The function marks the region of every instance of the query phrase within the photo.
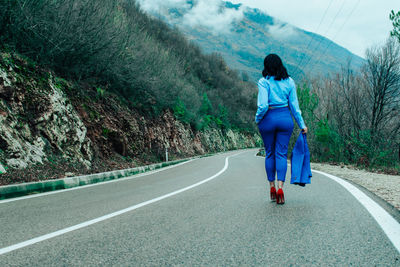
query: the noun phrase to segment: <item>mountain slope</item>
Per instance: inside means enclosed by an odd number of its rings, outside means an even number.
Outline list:
[[[276,53],[282,57],[291,75],[298,79],[304,75],[325,74],[329,72],[336,72],[351,59],[351,67],[355,69],[360,67],[364,60],[342,47],[322,36],[300,29],[276,19],[258,9],[253,9],[228,2],[221,2],[220,14],[224,14],[232,10],[243,11],[243,16],[238,20],[233,20],[229,30],[217,31],[200,22],[196,24],[192,23],[186,23],[187,16],[195,6],[192,1],[187,1],[188,5],[183,8],[165,8],[152,13],[162,18],[171,25],[182,30],[188,38],[201,46],[206,53],[218,52],[222,55],[230,67],[249,74],[254,81],[258,79],[263,66],[263,59],[267,53]]]
[[[192,128],[178,120],[170,110],[166,110],[157,117],[141,114],[138,110],[132,109],[123,103],[118,95],[109,92],[101,93],[90,84],[80,85],[72,81],[60,78],[53,72],[43,68],[30,60],[15,53],[5,53],[0,50],[0,166],[6,167],[8,173],[0,175],[0,186],[18,182],[27,182],[64,177],[68,172],[77,175],[129,168],[165,160],[165,148],[168,148],[169,160],[212,152],[260,146],[261,138],[256,134],[243,133],[229,129],[208,128],[201,131]]]
[[[53,177],[63,172],[81,173],[128,167],[164,159],[165,147],[169,147],[170,158],[251,146],[260,141],[254,122],[254,115],[256,104],[256,92],[253,85],[242,81],[236,73],[227,67],[222,58],[216,55],[204,55],[198,47],[188,42],[180,32],[172,29],[162,21],[151,18],[139,9],[134,0],[75,1],[27,0],[21,6],[16,1],[6,1],[0,10],[0,168],[3,164],[8,173],[0,177],[0,184]],[[30,169],[16,173],[16,169]]]

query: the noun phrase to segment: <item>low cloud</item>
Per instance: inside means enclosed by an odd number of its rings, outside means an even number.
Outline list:
[[[177,8],[184,14],[180,21],[174,23],[179,23],[193,27],[200,26],[205,27],[211,30],[215,33],[225,33],[231,31],[234,21],[240,21],[244,16],[242,8],[236,9],[231,9],[225,8],[225,3],[220,0],[201,0],[193,1],[193,6],[185,0],[139,0],[142,9],[146,11],[160,13],[166,16],[169,8]]]
[[[188,5],[186,0],[138,0],[138,2],[143,10],[151,12],[164,12],[166,9],[171,8],[179,8],[190,9],[190,5],[189,4]]]
[[[298,31],[292,25],[285,23],[280,22],[277,20],[275,20],[275,24],[273,25],[269,25],[267,28],[268,31],[275,39],[282,40],[297,37],[298,33]]]

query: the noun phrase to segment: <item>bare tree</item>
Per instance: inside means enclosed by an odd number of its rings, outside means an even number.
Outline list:
[[[375,135],[386,127],[391,126],[393,135],[397,133],[400,126],[399,114],[400,108],[400,44],[393,38],[389,38],[385,45],[381,47],[372,48],[367,50],[367,63],[363,70],[367,100],[370,105],[370,128]]]
[[[394,159],[398,156],[400,145],[400,45],[395,38],[391,38],[382,46],[367,50],[367,61],[360,72],[351,69],[349,64],[343,67],[341,72],[330,78],[325,79],[325,83],[314,86],[314,88],[322,87],[317,91],[320,101],[319,112],[329,125],[329,145],[331,150],[336,152],[332,159],[354,162],[367,166],[381,166],[392,165]]]

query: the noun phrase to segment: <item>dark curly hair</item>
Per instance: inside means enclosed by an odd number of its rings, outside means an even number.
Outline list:
[[[279,81],[282,80],[289,78],[289,76],[286,69],[283,64],[281,59],[278,55],[274,54],[270,54],[264,58],[264,69],[262,72],[262,76],[266,78],[269,77],[274,77],[274,79]]]

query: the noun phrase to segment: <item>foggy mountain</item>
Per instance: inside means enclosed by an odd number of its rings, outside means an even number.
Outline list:
[[[358,69],[364,61],[362,58],[324,37],[301,29],[272,17],[258,9],[254,9],[238,4],[216,0],[209,1],[201,0],[195,1],[173,0],[143,0],[139,2],[144,10],[165,21],[173,27],[179,28],[189,39],[197,44],[207,53],[217,52],[222,55],[230,67],[248,75],[253,82],[260,77],[264,58],[268,53],[276,53],[282,58],[291,76],[298,79],[305,75],[312,76],[318,74],[325,75],[332,72],[337,72],[350,60],[352,69]]]

